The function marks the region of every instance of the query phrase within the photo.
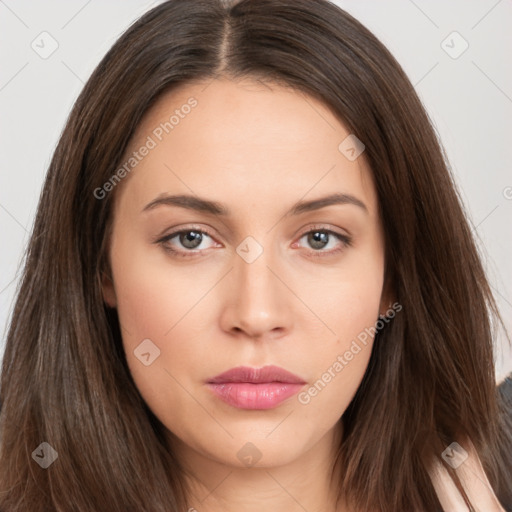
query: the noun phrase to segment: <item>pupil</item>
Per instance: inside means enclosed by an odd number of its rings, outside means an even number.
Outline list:
[[[181,235],[181,240],[180,240],[184,247],[190,248],[194,248],[200,245],[202,236],[200,232],[190,231],[185,234],[186,235]]]
[[[318,249],[320,249],[324,247],[328,242],[328,233],[320,232],[313,232],[315,233],[310,233],[309,237],[309,241],[312,247]]]

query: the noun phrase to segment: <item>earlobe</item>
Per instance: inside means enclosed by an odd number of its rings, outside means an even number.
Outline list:
[[[114,285],[112,278],[102,271],[101,283],[103,298],[108,307],[113,308],[117,307],[117,303]]]

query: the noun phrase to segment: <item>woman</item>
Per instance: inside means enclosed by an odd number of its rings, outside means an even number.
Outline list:
[[[71,114],[53,158],[42,196],[6,345],[0,392],[0,508],[3,512],[48,510],[169,511],[294,510],[363,511],[503,510],[512,503],[510,462],[505,456],[512,446],[496,396],[490,316],[498,314],[438,141],[415,91],[394,58],[361,24],[329,2],[301,0],[245,0],[229,3],[201,0],[170,0],[147,13],[118,40],[88,81]]]

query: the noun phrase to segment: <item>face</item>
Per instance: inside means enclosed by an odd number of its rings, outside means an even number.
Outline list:
[[[390,305],[383,292],[384,244],[372,174],[362,154],[358,157],[345,126],[320,102],[290,89],[246,80],[237,83],[224,80],[183,85],[162,97],[144,117],[124,157],[131,171],[119,174],[109,250],[112,279],[103,278],[105,301],[117,309],[129,368],[142,397],[182,450],[228,465],[270,467],[294,461],[340,429],[340,419],[359,386],[367,366],[372,346],[371,328]],[[238,367],[247,367],[226,376],[216,377]]]

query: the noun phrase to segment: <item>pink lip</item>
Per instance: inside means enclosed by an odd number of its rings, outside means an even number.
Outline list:
[[[207,386],[221,399],[232,406],[243,409],[270,409],[276,407],[285,400],[298,392],[305,383],[303,379],[277,366],[266,366],[261,368],[239,367],[229,370],[207,381]]]

